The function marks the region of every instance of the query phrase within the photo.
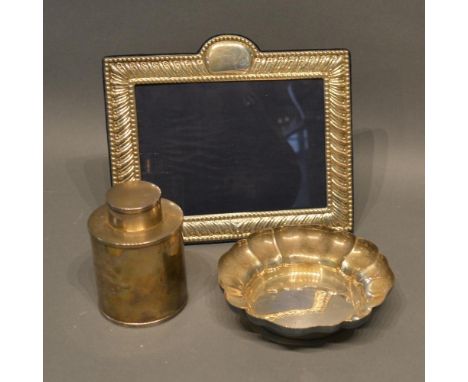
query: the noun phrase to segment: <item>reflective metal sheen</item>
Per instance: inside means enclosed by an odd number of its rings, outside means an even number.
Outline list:
[[[142,161],[141,149],[146,141],[140,141],[141,118],[136,115],[141,99],[136,103],[137,89],[146,86],[157,87],[170,84],[177,87],[181,84],[198,84],[201,88],[208,83],[222,83],[297,80],[323,80],[324,99],[323,112],[325,154],[322,158],[326,161],[326,208],[303,208],[238,211],[192,214],[186,213],[183,231],[186,242],[223,241],[244,238],[260,229],[292,225],[322,224],[352,231],[353,218],[352,155],[350,53],[346,50],[283,51],[265,52],[258,49],[253,42],[243,37],[234,35],[221,35],[208,40],[197,54],[108,57],[104,59],[104,75],[107,116],[107,126],[113,184],[142,178],[142,169],[148,168],[147,163]],[[200,136],[206,138],[199,147],[199,152],[209,156],[213,153],[205,148],[213,137],[207,134]],[[220,185],[232,182],[236,185],[237,173],[230,173],[218,180]],[[182,140],[171,140],[180,151],[180,144],[195,144],[188,135]],[[257,129],[246,132],[253,142],[264,137],[257,135]],[[197,111],[204,115],[212,115],[213,109],[205,105]],[[184,165],[185,161],[179,161],[178,166],[186,173],[191,173],[191,169]],[[166,170],[164,158],[157,158],[157,166]],[[183,124],[188,128],[195,123],[187,118]],[[174,183],[181,181],[174,174],[169,173]],[[220,164],[215,159],[210,166],[216,167]],[[173,130],[165,130],[171,138]],[[186,118],[185,113],[180,113],[180,118]],[[226,115],[224,119],[229,119],[232,115]],[[177,187],[182,193],[184,187]],[[264,175],[259,171],[259,179]],[[178,156],[176,151],[171,158]],[[162,126],[156,122],[156,127]],[[204,166],[199,171],[203,173]]]
[[[253,51],[248,45],[243,42],[237,41],[221,41],[213,44],[209,47],[206,53],[206,64],[209,71],[214,73],[218,72],[222,73],[231,72],[240,72],[248,70],[252,64],[253,58]]]
[[[287,227],[267,230],[253,234],[249,238],[238,241],[219,261],[218,272],[219,283],[229,304],[246,315],[251,322],[268,330],[286,337],[297,338],[310,338],[334,332],[342,328],[354,328],[362,324],[376,306],[382,304],[393,285],[394,277],[386,259],[374,244],[350,233],[319,226],[307,226],[303,227]]]
[[[88,224],[93,250],[100,309],[105,317],[116,323],[128,326],[144,326],[154,324],[172,317],[184,307],[187,299],[185,268],[184,264],[182,230],[183,214],[181,209],[174,203],[161,197],[161,190],[152,183],[141,181],[132,181],[119,184],[110,189],[106,196],[106,204],[100,207],[91,214]]]

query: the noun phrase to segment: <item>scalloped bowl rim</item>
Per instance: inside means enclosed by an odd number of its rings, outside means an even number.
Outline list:
[[[317,334],[322,335],[331,334],[341,329],[353,329],[358,327],[367,322],[374,310],[376,308],[383,304],[394,285],[395,278],[387,259],[379,250],[377,246],[372,242],[345,230],[318,225],[306,225],[302,226],[286,226],[275,228],[268,228],[253,233],[246,238],[238,240],[231,248],[222,255],[218,262],[218,281],[226,301],[231,308],[238,313],[243,312],[250,322],[256,325],[262,326],[269,330],[286,337],[295,338],[299,338]],[[337,324],[324,325],[301,328],[295,328],[281,325],[271,320],[249,313],[247,308],[238,306],[230,301],[229,294],[223,286],[220,271],[222,260],[254,238],[266,233],[270,232],[275,235],[285,229],[308,230],[318,231],[331,234],[342,233],[353,238],[355,243],[359,240],[375,248],[376,254],[382,258],[388,270],[390,284],[380,302],[374,305],[368,307],[366,314],[359,317],[341,321]],[[254,279],[258,273],[254,273],[249,280]]]

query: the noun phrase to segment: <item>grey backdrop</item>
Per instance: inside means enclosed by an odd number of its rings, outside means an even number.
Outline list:
[[[45,0],[44,117],[45,121],[44,172],[44,344],[45,380],[53,382],[82,381],[314,381],[418,381],[423,379],[424,321],[424,81],[424,1],[393,0],[255,1],[180,1],[91,0],[71,1]],[[105,55],[151,53],[195,53],[206,39],[219,33],[237,33],[250,37],[262,50],[282,50],[332,48],[349,48],[352,53],[352,64],[356,233],[376,242],[389,260],[396,274],[396,285],[387,301],[370,323],[345,341],[332,342],[322,347],[291,350],[262,340],[242,328],[236,317],[226,306],[216,283],[216,262],[230,244],[188,246],[186,254],[190,300],[184,311],[174,319],[158,327],[136,330],[121,328],[106,321],[98,314],[90,249],[86,227],[87,217],[103,200],[109,181],[101,69],[101,58]]]

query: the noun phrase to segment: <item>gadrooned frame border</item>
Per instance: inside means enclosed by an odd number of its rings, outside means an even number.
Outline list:
[[[286,225],[321,224],[340,229],[353,230],[352,142],[351,117],[350,62],[348,50],[287,51],[279,52],[262,52],[248,39],[235,35],[221,35],[208,40],[196,55],[167,55],[108,57],[104,59],[104,79],[106,100],[107,124],[112,184],[141,179],[135,97],[135,85],[144,84],[206,82],[245,81],[319,78],[324,80],[325,108],[327,199],[327,208],[234,213],[186,216],[183,227],[184,241],[188,243],[214,241],[225,241],[243,238],[262,229]],[[243,44],[251,51],[252,65],[244,72],[210,73],[206,60],[207,52],[211,45],[227,41]]]

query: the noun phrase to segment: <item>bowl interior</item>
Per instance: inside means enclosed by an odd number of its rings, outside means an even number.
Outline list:
[[[269,321],[282,326],[294,329],[300,329],[321,326],[333,326],[345,321],[350,321],[360,318],[368,313],[369,309],[366,305],[365,287],[353,277],[345,274],[338,268],[322,264],[304,262],[306,263],[288,263],[266,268],[261,272],[254,275],[244,289],[247,313],[255,317]]]

